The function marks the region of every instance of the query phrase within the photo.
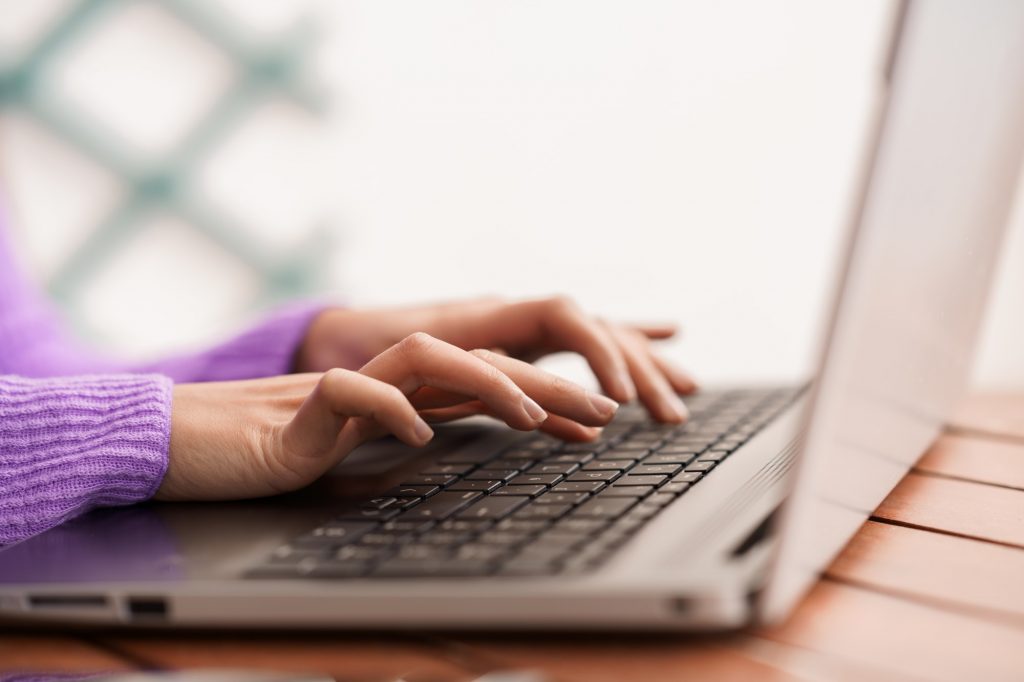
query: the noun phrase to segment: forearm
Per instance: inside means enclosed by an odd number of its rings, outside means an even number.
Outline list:
[[[167,468],[170,431],[171,383],[166,377],[151,375],[110,375],[51,379],[30,379],[0,375],[0,545],[16,542],[96,507],[130,504],[150,498],[158,488]]]

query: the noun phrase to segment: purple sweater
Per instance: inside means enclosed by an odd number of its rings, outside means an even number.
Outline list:
[[[87,347],[68,333],[51,304],[32,287],[17,267],[5,234],[4,213],[0,205],[0,546],[19,541],[96,507],[136,503],[150,498],[160,485],[168,460],[172,383],[241,379],[290,373],[293,358],[310,322],[323,306],[305,305],[283,311],[243,335],[207,351],[140,365],[125,364]]]

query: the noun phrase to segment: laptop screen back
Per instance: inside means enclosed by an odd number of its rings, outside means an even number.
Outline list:
[[[898,20],[886,96],[839,286],[813,396],[803,448],[793,474],[792,491],[780,516],[779,550],[761,603],[763,619],[774,620],[786,614],[936,437],[964,390],[996,259],[1015,190],[1024,144],[1024,3],[1014,0],[967,3],[956,0],[910,2]]]

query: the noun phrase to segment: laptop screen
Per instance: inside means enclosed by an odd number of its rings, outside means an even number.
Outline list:
[[[778,553],[761,605],[763,618],[771,620],[787,613],[940,432],[965,387],[992,274],[1016,186],[1024,143],[1024,2],[1005,0],[978,4],[941,0],[909,3],[898,17],[875,139],[828,328],[801,453],[793,474],[792,491],[780,516]]]

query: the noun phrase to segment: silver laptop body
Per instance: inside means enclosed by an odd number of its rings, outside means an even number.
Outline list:
[[[471,425],[451,428],[424,454],[387,441],[362,448],[321,482],[300,494],[264,501],[212,504],[155,504],[95,512],[0,552],[0,616],[14,620],[162,626],[569,629],[726,629],[783,617],[933,440],[963,391],[1024,148],[1024,2],[997,0],[974,3],[934,0],[903,5],[896,20],[873,141],[823,337],[820,368],[813,386],[689,490],[654,516],[594,570],[569,575],[326,579],[250,577],[249,571],[286,543],[330,517],[351,491],[391,485],[432,457],[505,448],[523,436],[494,426]]]

